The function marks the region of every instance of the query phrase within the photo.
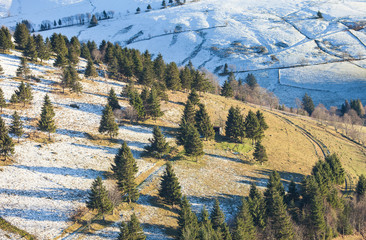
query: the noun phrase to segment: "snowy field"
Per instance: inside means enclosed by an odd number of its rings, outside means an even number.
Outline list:
[[[358,97],[366,103],[366,96],[350,91],[355,88],[361,91],[366,91],[366,77],[365,64],[360,64],[359,59],[366,59],[366,30],[362,29],[366,21],[366,2],[361,0],[325,0],[317,1],[307,0],[303,1],[273,0],[256,1],[246,0],[230,0],[226,1],[216,0],[187,1],[185,5],[161,9],[161,0],[129,0],[123,1],[103,0],[61,0],[57,1],[45,0],[28,1],[24,0],[13,1],[9,0],[1,0],[0,4],[1,24],[14,28],[16,22],[25,19],[30,20],[37,32],[43,20],[50,21],[53,28],[54,20],[74,16],[74,23],[82,14],[114,11],[113,19],[100,20],[98,27],[89,28],[85,25],[76,25],[69,27],[64,27],[66,23],[48,31],[39,32],[46,37],[57,31],[70,37],[77,35],[81,41],[94,40],[99,43],[104,39],[125,46],[136,48],[142,51],[148,50],[155,55],[161,52],[167,61],[174,61],[182,65],[187,64],[190,59],[196,67],[203,67],[218,74],[222,71],[223,65],[227,62],[238,78],[245,78],[248,72],[256,73],[265,71],[269,77],[261,79],[261,74],[256,77],[265,86],[274,86],[273,82],[278,82],[278,72],[271,70],[285,68],[286,84],[282,84],[281,78],[274,91],[280,98],[281,102],[291,106],[295,105],[294,98],[301,98],[305,92],[314,97],[315,103],[321,102],[328,106],[341,104],[346,99]],[[145,12],[148,4],[152,5],[152,11]],[[317,18],[317,11],[322,12],[323,18]],[[349,60],[358,67],[349,67]],[[135,14],[137,7],[141,8],[141,13]],[[333,62],[345,62],[334,67]],[[345,80],[344,73],[349,73]],[[220,77],[221,82],[227,77]],[[315,70],[310,66],[316,65]],[[306,72],[306,78],[302,76]],[[335,93],[327,95],[327,92]]]
[[[71,213],[80,206],[84,206],[87,198],[87,192],[96,176],[102,176],[109,169],[120,144],[109,147],[94,145],[86,137],[85,133],[97,134],[102,110],[107,101],[106,96],[112,87],[120,94],[123,84],[119,82],[98,80],[82,82],[84,93],[78,98],[73,98],[51,92],[54,83],[60,81],[55,75],[50,79],[45,71],[54,69],[50,67],[43,67],[32,65],[32,75],[41,76],[41,83],[32,82],[32,88],[34,97],[33,104],[26,109],[18,112],[22,117],[26,134],[37,131],[32,123],[39,117],[44,96],[47,92],[55,108],[57,129],[56,133],[52,135],[56,142],[45,145],[32,141],[28,138],[21,138],[15,149],[14,164],[1,168],[0,181],[0,215],[13,224],[37,236],[41,239],[49,239],[57,236],[70,224],[69,219]],[[138,157],[151,136],[152,129],[138,126],[120,126],[118,139],[127,141],[137,161],[139,169],[138,175],[154,166]],[[0,86],[4,92],[5,97],[8,102],[20,82],[13,79],[19,60],[15,55],[0,55],[0,61],[5,71],[5,78],[0,79]],[[9,125],[13,111],[5,108],[2,117]],[[68,106],[73,103],[79,105],[79,110]]]

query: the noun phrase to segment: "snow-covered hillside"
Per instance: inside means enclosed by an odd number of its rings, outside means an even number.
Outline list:
[[[94,40],[98,43],[104,39],[121,45],[139,49],[143,51],[147,49],[154,54],[161,53],[167,61],[175,61],[181,65],[191,60],[196,67],[203,67],[217,74],[221,72],[224,64],[228,63],[239,78],[245,78],[249,71],[254,73],[261,84],[279,96],[282,103],[293,106],[296,98],[300,98],[307,91],[317,103],[321,102],[327,105],[339,105],[347,98],[359,98],[366,103],[366,69],[366,29],[362,29],[366,21],[366,2],[361,0],[330,0],[312,1],[265,0],[261,1],[245,0],[211,0],[189,1],[183,6],[169,6],[165,9],[161,9],[161,0],[127,0],[123,1],[103,0],[41,0],[29,1],[25,0],[11,1],[2,0],[0,4],[1,13],[4,18],[0,19],[0,23],[13,28],[19,20],[26,19],[34,24],[36,32],[43,20],[49,20],[52,24],[62,18],[89,13],[113,12],[113,18],[100,21],[98,26],[89,29],[86,25],[77,25],[70,27],[62,27],[41,32],[45,36],[49,36],[54,32],[59,32],[70,37],[76,35],[81,41]],[[152,11],[145,11],[148,4],[152,5]],[[317,11],[322,12],[323,18],[317,18]],[[137,7],[141,8],[141,13],[135,14]],[[220,77],[221,81],[227,77]]]

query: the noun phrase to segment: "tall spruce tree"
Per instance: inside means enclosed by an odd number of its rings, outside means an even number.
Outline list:
[[[51,139],[51,133],[53,133],[56,131],[56,127],[54,119],[55,114],[53,108],[52,104],[47,94],[46,94],[44,98],[44,101],[41,112],[41,118],[38,123],[38,128],[42,131],[48,132],[49,134],[49,139]]]
[[[187,130],[186,140],[184,144],[184,147],[185,153],[187,156],[194,157],[196,160],[197,162],[197,158],[203,155],[204,155],[203,148],[203,144],[198,131],[192,123],[188,123]]]
[[[325,157],[325,161],[328,163],[331,170],[331,176],[332,182],[339,185],[343,183],[345,180],[345,170],[344,170],[340,161],[337,155],[335,154],[330,154]]]
[[[264,162],[268,161],[268,158],[265,147],[262,145],[260,141],[258,141],[255,146],[255,150],[253,154],[254,157],[256,161],[258,161],[262,166]]]
[[[107,189],[103,186],[102,179],[99,175],[93,182],[89,193],[88,194],[88,199],[86,203],[87,207],[90,209],[97,209],[99,213],[101,213],[103,217],[103,220],[105,220],[105,215],[103,214],[111,212],[113,209],[113,204],[109,198]]]
[[[87,66],[85,70],[85,77],[97,77],[98,75],[98,74],[94,65],[93,61],[89,58],[87,64]]]
[[[249,73],[246,78],[245,80],[247,85],[253,90],[257,85],[257,81],[254,75],[250,73]]]
[[[11,137],[6,133],[2,138],[0,141],[0,153],[4,158],[6,162],[7,158],[14,154],[14,144]]]
[[[17,98],[17,102],[22,102],[24,107],[25,105],[25,104],[30,102],[33,98],[30,84],[28,83],[26,84],[22,81],[18,87],[18,88],[19,89],[15,90],[15,94]]]
[[[123,222],[122,223],[120,229],[120,233],[118,239],[119,240],[144,240],[146,239],[146,235],[144,233],[139,221],[138,221],[137,217],[134,212],[131,216],[131,220],[127,224]]]
[[[206,110],[205,105],[201,104],[199,105],[199,109],[196,113],[195,119],[197,130],[199,131],[200,135],[204,137],[207,140],[213,139],[215,132],[209,116]]]
[[[363,174],[359,176],[359,179],[356,186],[356,193],[358,198],[360,199],[366,196],[366,178],[364,174]]]
[[[153,131],[153,138],[151,139],[149,139],[150,145],[146,146],[145,148],[148,153],[149,154],[154,157],[160,158],[164,156],[169,150],[170,149],[169,145],[166,141],[166,139],[164,135],[162,134],[161,130],[158,126],[154,126]]]
[[[143,101],[141,98],[140,94],[136,93],[138,92],[134,90],[135,91],[130,91],[129,95],[129,99],[130,105],[134,108],[137,113],[138,119],[145,119],[146,115],[146,110],[144,106]]]
[[[190,94],[189,93],[188,100],[194,105],[195,105],[199,104],[200,98],[199,100],[199,96],[196,90],[194,89],[193,88]]]
[[[285,197],[286,203],[289,205],[291,202],[296,203],[298,202],[300,198],[300,194],[298,193],[296,185],[293,179],[291,179],[291,181],[289,185],[289,189],[288,192]]]
[[[181,87],[180,79],[180,75],[179,70],[175,62],[171,62],[173,63],[168,64],[166,70],[165,76],[165,80],[167,88],[174,91],[175,90],[179,90]]]
[[[178,179],[175,174],[171,164],[170,162],[167,162],[165,172],[162,178],[161,185],[160,183],[159,195],[163,200],[166,204],[173,206],[180,203],[182,196],[181,192],[180,188],[181,189]]]
[[[181,121],[182,122],[183,120],[187,122],[187,123],[191,123],[195,124],[195,111],[194,106],[189,99],[188,101],[187,99],[183,113],[183,115]]]
[[[98,131],[101,133],[107,133],[110,137],[111,139],[116,136],[118,135],[118,126],[116,122],[115,123],[115,118],[113,114],[113,111],[111,106],[107,104],[104,109],[103,112],[100,124]]]
[[[250,213],[248,204],[247,199],[243,198],[241,207],[239,213],[236,218],[236,221],[233,236],[233,240],[241,240],[245,239],[248,240],[252,240],[256,239],[256,231],[251,214]]]
[[[218,236],[216,231],[213,229],[211,220],[209,218],[209,214],[205,207],[204,206],[201,212],[201,220],[199,223],[199,231],[198,235],[199,235],[198,239],[203,240],[219,240],[219,236]]]
[[[180,204],[180,208],[178,212],[178,234],[176,239],[179,240],[189,240],[196,239],[198,236],[198,229],[199,231],[197,216],[192,212],[191,207],[186,196],[184,196]]]
[[[253,144],[255,139],[256,139],[257,135],[260,130],[260,124],[255,114],[255,113],[250,110],[249,110],[248,114],[246,117],[244,125],[245,127],[245,133],[247,138],[252,139]]]
[[[285,204],[283,202],[283,198],[280,194],[279,192],[275,191],[273,195],[273,212],[271,221],[272,229],[277,240],[278,239],[287,239],[289,240],[294,239],[294,232],[290,217],[287,212]]]
[[[160,117],[163,116],[163,113],[160,108],[160,99],[155,88],[153,87],[152,87],[150,92],[149,97],[147,100],[147,106],[146,110],[148,115],[150,116],[155,120]]]
[[[267,188],[264,194],[265,198],[266,206],[266,211],[268,216],[271,217],[273,216],[273,212],[274,206],[273,207],[274,201],[274,196],[275,192],[278,192],[281,197],[283,198],[285,194],[285,191],[282,183],[281,182],[281,178],[278,172],[276,171],[274,171],[270,174],[269,179],[269,180],[267,184]]]
[[[30,67],[29,69],[28,63],[26,59],[27,58],[22,57],[21,60],[20,64],[16,71],[16,74],[18,77],[27,78],[28,76],[31,72]]]
[[[153,64],[153,68],[155,75],[157,78],[159,82],[165,81],[164,76],[165,78],[165,70],[166,66],[164,61],[162,55],[159,53],[157,57],[154,59]]]
[[[107,101],[108,101],[108,105],[111,106],[111,107],[113,111],[117,109],[120,109],[121,107],[118,102],[118,99],[116,94],[113,87],[112,89],[111,87]]]
[[[3,90],[0,88],[0,108],[2,113],[4,107],[6,106],[6,102],[4,96]]]
[[[3,53],[4,53],[8,50],[14,48],[11,37],[12,37],[8,28],[4,26],[2,26],[0,30],[0,47]]]
[[[233,90],[231,85],[226,79],[222,87],[221,92],[221,96],[227,97],[229,98],[233,96]]]
[[[139,195],[135,181],[135,176],[138,170],[136,163],[131,151],[126,142],[124,142],[118,152],[114,159],[114,164],[112,164],[112,170],[117,180],[117,185],[122,194],[122,197],[128,201],[129,203],[138,201]]]
[[[33,37],[29,37],[24,52],[24,56],[28,57],[32,63],[33,62],[36,61],[38,56],[38,51],[37,51],[35,42]]]
[[[26,46],[28,42],[28,38],[30,37],[29,31],[27,27],[24,23],[17,23],[14,34],[15,43],[16,43],[19,49],[24,49]]]
[[[266,209],[265,202],[263,196],[263,195],[257,188],[255,184],[256,183],[252,183],[250,189],[250,191],[248,201],[249,209],[253,219],[254,225],[260,228],[264,228],[266,224]]]
[[[236,142],[241,142],[245,135],[245,130],[243,117],[240,111],[239,107],[233,108],[235,107],[230,107],[226,123],[225,131],[226,133],[226,137]]]
[[[304,109],[308,114],[310,117],[314,110],[314,104],[312,99],[306,92],[302,99],[302,105]]]
[[[219,202],[216,198],[215,201],[210,217],[213,229],[217,231],[219,237],[220,236],[222,238],[224,234],[225,229],[225,216],[220,207]]]
[[[181,84],[183,89],[187,89],[187,90],[191,89],[192,84],[193,80],[191,73],[191,72],[188,66],[185,66],[184,68],[180,70],[180,76]]]
[[[18,137],[18,144],[19,142],[19,138],[24,134],[23,125],[20,117],[17,113],[16,110],[12,116],[13,120],[11,125],[10,132]]]

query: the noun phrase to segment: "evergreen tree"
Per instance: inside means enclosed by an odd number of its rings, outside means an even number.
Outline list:
[[[98,75],[98,74],[92,60],[90,59],[88,59],[88,61],[87,66],[85,72],[85,77],[97,77]]]
[[[2,26],[0,30],[0,48],[4,54],[7,50],[14,48],[12,47],[14,47],[11,39],[11,35],[8,28],[4,26]]]
[[[62,34],[58,34],[54,33],[51,37],[51,44],[53,52],[54,52],[58,55],[63,55],[65,58],[68,54],[68,50],[66,42],[66,36],[65,38]]]
[[[22,57],[21,60],[20,64],[16,72],[16,74],[18,77],[27,78],[27,77],[30,73],[31,71],[28,65],[28,63],[26,59],[27,58]]]
[[[121,233],[123,233],[119,236],[118,240],[144,240],[146,239],[146,235],[144,233],[139,221],[138,220],[134,212],[131,216],[131,220],[130,221],[126,226],[128,230],[127,231],[122,229],[123,228],[123,224],[121,227]],[[126,237],[123,238],[124,232],[126,232],[128,233]]]
[[[0,88],[0,108],[2,113],[4,107],[6,106],[6,102],[4,96],[3,90]]]
[[[102,179],[99,175],[93,182],[89,194],[88,199],[86,204],[89,209],[97,209],[102,215],[104,221],[104,214],[112,211],[113,209],[113,204],[109,198],[107,189],[103,186]]]
[[[178,90],[181,88],[180,79],[180,75],[179,70],[175,62],[171,62],[173,63],[168,64],[166,69],[165,78],[166,85],[168,89],[173,90],[173,91]]]
[[[66,57],[64,57],[66,56],[62,54],[58,54],[55,61],[53,65],[55,67],[64,68],[68,63],[68,61]]]
[[[255,138],[256,140],[258,132],[260,132],[260,124],[257,118],[255,113],[250,110],[249,110],[248,114],[246,117],[244,125],[245,127],[245,133],[247,138],[252,139],[252,141],[253,143]]]
[[[8,157],[14,154],[14,144],[11,137],[6,133],[0,140],[0,152],[4,157],[5,161],[6,161]]]
[[[148,101],[150,92],[148,88],[146,87],[144,87],[141,92],[140,96],[143,102],[143,104],[146,110],[148,107],[148,103],[147,103]]]
[[[116,94],[113,88],[112,87],[109,93],[108,100],[108,105],[111,107],[113,111],[117,109],[120,109],[121,107],[118,102],[118,99]]]
[[[116,57],[113,57],[109,64],[108,63],[108,68],[109,78],[118,78],[119,74],[118,69],[119,71],[118,61]]]
[[[2,66],[0,64],[0,75],[4,75],[4,70]]]
[[[262,193],[258,191],[257,186],[253,183],[252,183],[250,188],[250,192],[248,200],[249,209],[255,226],[262,228],[264,228],[266,224],[266,208],[264,199]]]
[[[125,240],[129,239],[129,231],[128,226],[125,222],[121,222],[120,231],[119,235],[117,239],[118,240]]]
[[[129,99],[130,105],[134,108],[137,113],[138,117],[140,120],[145,118],[146,117],[146,113],[144,105],[140,95],[135,91],[131,91],[129,95]]]
[[[220,208],[219,202],[216,198],[215,201],[213,209],[211,213],[210,217],[212,224],[213,229],[218,231],[219,232],[223,232],[224,225],[225,221],[225,216],[221,209]]]
[[[18,98],[16,93],[12,94],[12,95],[10,99],[10,103],[14,104],[17,103],[18,103]]]
[[[164,81],[165,83],[164,75],[165,77],[165,70],[166,66],[162,56],[160,53],[158,55],[153,62],[153,68],[155,75],[160,82]]]
[[[136,14],[140,13],[141,11],[140,7],[139,6],[136,10]]]
[[[159,191],[159,195],[163,200],[166,204],[173,206],[180,203],[182,196],[181,192],[180,188],[181,189],[178,179],[175,174],[173,170],[172,166],[170,162],[167,162],[165,172],[163,176],[162,175],[162,179]]]
[[[38,54],[36,47],[36,45],[33,37],[29,37],[24,52],[24,56],[29,57],[32,62],[37,60]]]
[[[47,94],[46,94],[44,98],[44,103],[42,107],[41,116],[41,118],[38,123],[38,128],[42,131],[48,132],[49,134],[49,139],[51,139],[51,138],[50,134],[55,132],[56,130],[56,126],[53,118],[54,118],[55,115],[52,104]]]
[[[117,185],[119,189],[122,193],[122,196],[129,202],[135,202],[139,199],[139,194],[136,188],[137,188],[135,181],[135,176],[138,170],[136,163],[131,151],[126,142],[124,142],[119,150],[118,154],[114,157],[114,163],[112,166],[112,170],[117,180]]]
[[[197,70],[196,70],[194,74],[192,74],[193,76],[192,88],[200,92],[205,92],[212,88],[212,86],[209,82],[204,73]]]
[[[26,46],[28,42],[28,38],[30,37],[28,28],[27,27],[24,23],[17,23],[16,28],[14,34],[15,43],[17,44],[20,49],[24,49]]]
[[[314,110],[314,105],[313,101],[311,97],[305,93],[305,94],[302,99],[302,105],[304,109],[309,115],[310,117]]]
[[[279,192],[275,191],[273,195],[273,213],[271,221],[272,225],[272,229],[277,240],[278,239],[294,239],[294,234],[290,216],[287,214],[285,205],[283,202],[283,197],[281,196]]]
[[[155,157],[160,158],[164,156],[169,150],[170,149],[169,145],[166,141],[166,139],[165,137],[158,126],[154,126],[153,133],[153,138],[151,139],[149,139],[150,145],[145,147],[146,151],[151,155]]]
[[[240,111],[239,107],[234,108],[234,107],[229,108],[229,113],[227,118],[225,130],[226,134],[226,137],[236,142],[242,141],[245,135],[245,129],[244,124],[243,117]]]
[[[112,61],[114,58],[114,45],[110,42],[108,42],[106,46],[104,58],[104,62],[109,65]]]
[[[257,85],[257,81],[254,75],[250,73],[249,73],[246,78],[245,80],[248,86],[253,90]]]
[[[229,70],[228,65],[226,62],[224,65],[224,69],[222,74],[224,75],[228,75],[229,74]]]
[[[155,119],[159,117],[163,116],[163,112],[161,112],[160,105],[160,100],[156,90],[154,87],[152,87],[150,92],[149,97],[147,100],[147,106],[146,110],[148,115]]]
[[[184,122],[195,124],[195,111],[194,106],[189,99],[188,101],[187,99],[181,120],[181,122],[186,121]]]
[[[132,62],[133,62],[132,66],[133,70],[133,74],[136,78],[140,78],[141,74],[142,76],[143,67],[143,63],[142,61],[140,52],[138,50],[134,50],[132,53]]]
[[[77,48],[72,45],[70,45],[68,49],[68,53],[67,57],[70,63],[74,65],[77,65],[79,61],[80,52],[79,52]]]
[[[222,87],[221,92],[221,96],[227,97],[229,98],[233,96],[233,90],[231,85],[226,79]]]
[[[180,240],[189,240],[196,239],[198,236],[198,223],[196,215],[192,212],[190,205],[186,197],[184,196],[180,204],[180,208],[178,212],[178,235],[177,239]]]
[[[359,198],[361,198],[365,196],[366,196],[366,179],[365,175],[361,174],[357,183],[356,189],[356,193]]]
[[[318,184],[319,189],[322,195],[324,196],[328,194],[332,184],[332,176],[331,169],[328,163],[324,161],[320,160],[315,164],[315,165],[312,170],[312,174],[315,178]]]
[[[186,66],[181,70],[180,71],[180,76],[181,84],[183,89],[187,89],[187,90],[191,89],[192,84],[193,80],[191,73],[191,72],[188,66]]]
[[[36,50],[38,53],[38,57],[41,59],[41,63],[43,60],[48,60],[50,57],[50,43],[48,37],[46,40],[46,44],[44,41],[42,35],[41,36],[40,34],[35,37]]]
[[[221,235],[221,239],[224,240],[232,240],[232,238],[230,230],[227,224],[225,223],[224,222]]]
[[[3,119],[2,118],[0,114],[0,143],[2,142],[5,136],[6,135],[8,134],[8,130]]]
[[[94,27],[94,26],[98,25],[98,21],[95,15],[92,15],[92,17],[90,21],[90,27]]]
[[[356,99],[358,100],[351,100],[350,104],[351,108],[351,109],[355,110],[359,117],[363,117],[363,116],[365,113],[365,111],[363,107],[362,103],[360,99]]]
[[[187,129],[188,127],[186,138],[187,139],[184,144],[184,146],[185,154],[188,156],[195,157],[197,162],[197,157],[201,156],[204,154],[203,150],[203,146],[202,141],[198,132],[194,125],[192,123],[188,123]]]
[[[162,8],[166,8],[166,1],[164,0],[162,2]]]
[[[114,117],[112,108],[111,106],[107,104],[104,109],[103,112],[102,117],[98,131],[101,133],[106,133],[110,136],[111,140],[113,137],[118,135],[118,126],[116,122]]]
[[[63,77],[61,81],[62,89],[63,87],[63,93],[65,88],[69,88],[73,91],[77,93],[80,93],[82,89],[82,87],[80,83],[80,79],[76,70],[74,66],[70,65],[68,67],[64,69],[63,73]]]
[[[288,192],[285,197],[287,205],[288,204],[291,202],[295,202],[294,203],[298,202],[300,198],[300,194],[298,193],[296,185],[293,179],[291,179],[291,181],[289,185],[289,189]]]
[[[193,88],[190,94],[189,93],[188,100],[194,105],[195,105],[199,104],[200,98],[199,100],[199,95],[198,95],[196,90],[194,89]]]
[[[260,162],[261,164],[262,166],[264,162],[268,161],[268,156],[267,156],[265,147],[262,145],[260,141],[258,141],[255,146],[255,150],[253,154],[254,157],[256,161]]]
[[[328,155],[325,157],[325,161],[328,163],[331,170],[331,174],[332,182],[339,185],[343,183],[345,180],[345,170],[344,170],[340,161],[336,154],[330,154],[332,155]]]
[[[151,86],[154,80],[154,74],[152,68],[150,64],[146,64],[143,68],[142,72],[139,76],[139,83],[145,86]]]
[[[236,221],[233,235],[233,239],[236,240],[241,240],[245,239],[248,240],[252,240],[256,239],[256,230],[254,226],[252,217],[249,211],[248,202],[243,197],[242,204],[242,205],[239,213],[236,218]]]
[[[323,199],[316,183],[311,186],[310,191],[310,200],[309,204],[310,210],[309,220],[309,225],[311,229],[312,235],[317,239],[322,239],[325,235],[327,227],[324,216],[324,212]]]
[[[204,206],[201,212],[201,220],[199,224],[200,229],[199,230],[199,234],[198,239],[203,240],[219,240],[219,238],[212,226],[211,219],[210,221],[208,212]]]
[[[275,192],[278,192],[281,197],[284,197],[285,193],[285,191],[282,183],[281,182],[281,178],[278,172],[276,171],[274,171],[270,174],[269,179],[269,180],[267,184],[267,188],[264,194],[265,197],[266,207],[267,216],[272,217],[274,213],[274,196]]]
[[[18,86],[18,90],[15,90],[15,93],[17,97],[17,102],[22,102],[24,105],[23,105],[24,107],[27,102],[28,103],[33,99],[31,87],[29,83],[26,84],[22,81],[20,85]]]
[[[196,113],[195,120],[197,128],[197,129],[202,137],[203,136],[206,140],[213,139],[215,132],[212,124],[208,114],[205,108],[205,105],[201,104],[199,105],[199,109]]]
[[[18,144],[19,142],[19,138],[24,134],[23,125],[20,117],[17,113],[16,110],[13,115],[12,114],[13,119],[10,130],[10,132],[18,137]]]
[[[88,60],[91,59],[91,55],[88,47],[86,43],[82,43],[81,48],[81,57]]]

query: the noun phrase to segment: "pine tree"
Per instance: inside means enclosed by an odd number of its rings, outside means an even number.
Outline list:
[[[134,90],[129,93],[129,99],[130,105],[134,108],[137,113],[138,117],[139,120],[143,119],[146,117],[146,113],[145,108],[143,102],[143,101],[138,93]]]
[[[327,227],[324,216],[324,212],[323,199],[319,190],[319,188],[316,183],[310,187],[310,200],[309,204],[310,208],[309,223],[311,227],[313,236],[317,239],[322,239],[325,235]]]
[[[184,68],[180,70],[180,76],[181,84],[183,89],[187,89],[187,90],[191,89],[191,88],[193,81],[192,74],[191,76],[191,71],[188,66],[185,66]],[[192,89],[192,90],[196,90],[194,89]],[[196,104],[195,102],[194,104]],[[198,95],[197,96],[198,98]]]
[[[206,77],[204,73],[197,70],[196,70],[194,74],[192,74],[193,76],[192,88],[193,88],[199,92],[205,92],[212,88],[212,86]]]
[[[110,137],[111,139],[116,136],[118,135],[118,126],[116,122],[115,123],[115,118],[113,114],[113,111],[111,106],[107,104],[104,109],[103,112],[102,117],[98,131],[101,133],[107,133]]]
[[[10,103],[14,104],[17,103],[18,103],[18,98],[16,93],[12,94],[12,95],[10,99]]]
[[[70,45],[68,49],[68,53],[67,58],[71,64],[76,65],[78,64],[79,60],[80,53],[79,53],[77,48],[72,45]]]
[[[4,96],[3,90],[0,88],[0,108],[2,113],[4,107],[6,106],[6,102]]]
[[[170,162],[167,162],[166,167],[165,173],[162,177],[162,179],[159,191],[159,195],[163,200],[166,204],[173,206],[180,203],[182,196],[181,192],[180,188],[181,189],[178,179],[175,174],[171,164]]]
[[[194,105],[200,104],[198,103],[200,102],[199,95],[196,93],[198,92],[194,89],[193,88],[190,94],[189,93],[188,100]]]
[[[91,59],[91,55],[88,47],[86,43],[82,43],[81,48],[81,57],[88,60]]]
[[[24,134],[23,125],[20,117],[17,113],[16,110],[13,115],[12,114],[13,119],[10,130],[10,132],[18,137],[18,144],[19,142],[19,138]]]
[[[113,209],[113,204],[109,198],[108,193],[108,192],[104,186],[103,187],[102,179],[99,175],[93,182],[89,193],[88,199],[86,204],[89,209],[97,209],[102,215],[103,217],[103,221],[104,219],[105,221],[104,214],[112,211]]]
[[[165,77],[165,70],[166,66],[162,56],[160,53],[158,55],[153,62],[153,68],[155,75],[160,82],[165,82],[164,75]]]
[[[221,96],[228,97],[228,98],[233,97],[233,90],[231,85],[226,79],[222,87],[221,92]]]
[[[8,157],[14,154],[14,144],[11,137],[7,134],[5,134],[0,141],[0,152],[4,157],[5,161],[6,161]]]
[[[146,110],[148,115],[155,119],[159,117],[163,116],[163,112],[161,112],[160,105],[160,100],[157,94],[156,88],[152,87],[150,92],[149,97],[147,100],[147,106]]]
[[[253,90],[257,85],[257,81],[254,75],[250,73],[249,73],[246,78],[245,80],[248,86]]]
[[[195,111],[194,106],[191,102],[190,100],[187,100],[181,120],[182,123],[183,119],[185,121],[188,123],[192,123],[195,124]]]
[[[32,62],[37,60],[38,54],[36,47],[36,45],[33,37],[29,37],[24,52],[24,56],[29,57]]]
[[[63,73],[63,77],[61,81],[62,89],[63,87],[63,93],[65,88],[69,88],[73,91],[77,93],[81,92],[82,88],[82,87],[79,81],[80,81],[80,79],[76,70],[74,66],[70,65],[68,67],[64,69]]]
[[[219,240],[219,238],[212,226],[211,219],[210,221],[208,212],[204,206],[201,212],[201,220],[199,223],[199,227],[200,227],[199,231],[199,235],[198,239],[203,240]]]
[[[252,217],[249,211],[248,202],[243,197],[242,204],[242,205],[239,213],[236,218],[236,222],[233,235],[233,239],[236,240],[240,240],[244,239],[248,240],[252,240],[256,239],[256,230],[254,226]]]
[[[18,23],[16,26],[16,28],[14,34],[15,43],[17,44],[20,49],[24,49],[25,48],[27,43],[28,43],[28,38],[30,37],[28,28],[27,27],[24,23]]]
[[[339,185],[343,183],[345,180],[345,170],[344,170],[340,161],[336,154],[332,154],[325,157],[325,161],[328,163],[331,170],[331,174],[332,182]]]
[[[25,78],[29,75],[31,71],[28,65],[28,63],[26,59],[27,58],[22,57],[21,60],[21,62],[16,72],[16,75],[19,77]]]
[[[165,78],[166,85],[168,89],[173,90],[173,91],[178,90],[181,88],[180,79],[180,75],[179,70],[175,62],[171,62],[173,63],[168,64],[166,69]]]
[[[55,67],[64,68],[68,63],[68,61],[65,55],[61,54],[58,54],[55,61],[53,65]]]
[[[150,64],[146,64],[143,68],[143,69],[140,75],[139,76],[139,83],[145,86],[151,86],[154,80],[154,74],[152,68]]]
[[[180,208],[178,212],[178,234],[177,239],[180,240],[189,240],[196,239],[198,236],[198,223],[196,215],[192,212],[191,207],[186,197],[184,196],[180,204]]]
[[[268,156],[267,156],[265,147],[262,145],[260,141],[258,141],[255,146],[255,150],[253,154],[254,157],[256,161],[260,162],[261,164],[262,166],[264,162],[268,161]]]
[[[310,117],[311,115],[314,110],[314,104],[312,99],[306,92],[302,99],[302,105],[304,109],[308,114]]]
[[[41,62],[44,60],[48,60],[50,57],[50,43],[48,37],[46,40],[46,44],[44,41],[42,35],[38,35],[35,37],[36,49],[37,53],[38,51],[38,56],[41,60]]]
[[[266,208],[264,199],[262,193],[258,191],[257,186],[253,183],[252,183],[250,188],[250,192],[248,200],[249,209],[255,226],[262,228],[264,228],[266,224]]]
[[[278,239],[287,239],[289,240],[294,239],[294,235],[293,228],[290,217],[286,211],[286,208],[284,203],[283,202],[283,197],[278,193],[280,192],[275,191],[273,195],[273,205],[272,225],[272,229],[277,240]]]
[[[26,84],[22,81],[20,85],[18,86],[18,90],[15,90],[15,93],[17,97],[17,102],[22,102],[24,105],[23,105],[24,107],[27,102],[28,103],[33,99],[31,87],[29,83]]]
[[[94,26],[98,25],[98,21],[95,15],[93,15],[90,21],[90,27],[94,27]]]
[[[118,102],[118,99],[116,94],[113,88],[112,87],[109,93],[108,100],[108,105],[111,106],[111,107],[113,111],[117,109],[120,109],[121,107]]]
[[[188,127],[186,138],[187,139],[184,144],[184,146],[185,154],[188,156],[195,157],[197,162],[197,159],[198,157],[203,155],[204,154],[203,150],[203,146],[202,141],[198,132],[194,125],[192,123],[188,123]]]
[[[146,239],[146,235],[144,233],[139,221],[138,220],[134,212],[131,216],[131,220],[127,223],[129,224],[122,224],[121,227],[121,232],[118,238],[118,240],[144,240]]]
[[[203,136],[206,140],[213,139],[215,132],[212,124],[208,114],[205,108],[205,105],[201,104],[199,105],[199,109],[196,113],[195,120],[197,128],[197,129],[202,137]]]
[[[138,170],[136,163],[131,151],[126,142],[124,142],[119,150],[118,154],[114,157],[114,163],[112,166],[112,170],[117,180],[117,185],[123,196],[128,202],[135,202],[139,199],[139,194],[136,188],[137,188],[135,181],[135,176]]]
[[[248,114],[246,117],[244,125],[245,127],[245,133],[247,138],[252,139],[252,143],[257,137],[257,135],[260,130],[260,124],[255,114],[250,110],[249,110]]]
[[[239,107],[234,108],[234,107],[229,108],[229,113],[227,118],[225,130],[226,134],[226,137],[236,142],[240,141],[244,138],[245,134],[244,122],[242,114],[240,112]]]
[[[6,135],[8,134],[8,130],[3,119],[2,118],[0,114],[0,143],[2,142],[5,136]]]
[[[169,150],[170,149],[169,145],[166,141],[166,139],[165,137],[158,126],[154,126],[153,133],[153,138],[151,139],[149,139],[150,145],[145,147],[146,151],[151,155],[155,157],[160,158],[164,156]]]
[[[289,189],[288,192],[285,197],[287,205],[288,204],[291,202],[297,203],[298,202],[300,198],[300,194],[298,193],[296,185],[293,179],[291,179],[291,181],[289,185]]]
[[[365,175],[361,174],[357,183],[356,189],[356,193],[358,197],[358,198],[362,198],[362,197],[366,196],[366,179]]]
[[[55,115],[52,104],[47,94],[46,94],[44,98],[44,103],[42,107],[41,116],[41,118],[38,123],[38,128],[42,131],[48,132],[49,134],[49,139],[51,139],[51,135],[50,134],[55,132],[56,130],[56,126],[53,118],[54,118]]]
[[[274,196],[275,192],[278,192],[281,197],[284,197],[285,193],[285,191],[282,183],[281,182],[281,178],[278,172],[276,171],[274,171],[270,174],[269,179],[269,180],[267,184],[267,188],[264,194],[265,198],[266,206],[266,211],[268,216],[271,217],[273,216],[273,212],[274,206],[273,207],[274,201]]]
[[[11,35],[8,28],[4,26],[2,26],[0,30],[0,47],[2,51],[2,53],[4,53],[8,50],[13,48],[13,44],[11,39]]]
[[[213,229],[219,231],[217,232],[222,232],[223,230],[224,225],[225,221],[225,216],[221,209],[220,208],[219,202],[216,198],[215,201],[213,209],[211,213],[210,217],[212,224]]]
[[[97,77],[98,75],[98,74],[92,60],[90,59],[88,59],[88,61],[87,66],[85,72],[85,77]]]

